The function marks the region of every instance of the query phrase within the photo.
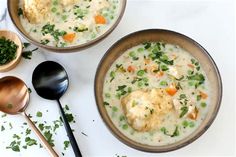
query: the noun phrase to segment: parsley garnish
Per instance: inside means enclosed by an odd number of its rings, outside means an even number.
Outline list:
[[[188,111],[188,107],[187,106],[183,106],[182,108],[181,106],[181,110],[180,108],[181,112],[179,116],[181,119]]]

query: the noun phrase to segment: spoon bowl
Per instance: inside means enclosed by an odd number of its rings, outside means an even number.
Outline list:
[[[24,83],[24,82],[17,78],[12,76],[8,76],[1,79],[0,80],[0,95],[1,99],[0,104],[0,110],[8,114],[17,114],[23,112],[27,106],[29,102],[29,94],[27,86]]]
[[[55,100],[59,98],[65,93],[68,88],[69,84],[69,81],[68,76],[64,68],[59,64],[55,62],[51,61],[47,61],[38,65],[35,69],[32,77],[32,81],[34,88],[35,88],[38,95],[46,99],[53,100]]]

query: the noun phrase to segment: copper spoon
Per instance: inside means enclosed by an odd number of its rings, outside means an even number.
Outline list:
[[[0,111],[4,112],[8,114],[13,114],[11,115],[19,114],[23,115],[32,129],[38,137],[43,145],[49,152],[49,154],[53,157],[58,157],[57,153],[55,152],[51,146],[37,128],[27,115],[25,112],[26,107],[27,108],[29,101],[29,95],[28,88],[23,81],[18,78],[12,76],[8,76],[0,79]]]

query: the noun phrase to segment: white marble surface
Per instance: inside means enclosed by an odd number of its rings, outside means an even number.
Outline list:
[[[57,107],[56,102],[45,100],[36,95],[31,83],[31,77],[33,69],[41,62],[47,60],[53,60],[58,62],[63,65],[68,72],[70,79],[70,86],[68,91],[61,99],[62,104],[68,104],[74,114],[76,114],[76,123],[72,124],[78,144],[84,156],[104,156],[114,157],[118,155],[133,156],[235,156],[235,54],[235,5],[233,0],[216,1],[178,0],[156,0],[128,0],[127,9],[121,22],[115,30],[104,40],[98,44],[86,50],[77,53],[63,54],[50,53],[40,50],[33,54],[32,60],[28,60],[22,59],[19,65],[12,71],[5,73],[0,73],[0,77],[10,75],[17,76],[24,80],[28,86],[32,89],[31,100],[26,112],[34,115],[33,119],[41,121],[35,117],[35,113],[39,110],[46,111],[48,108],[48,113],[43,113],[43,119],[49,123],[58,118],[59,114]],[[125,35],[135,31],[148,28],[160,28],[173,30],[184,34],[194,39],[207,49],[217,63],[222,77],[224,90],[222,104],[218,115],[209,130],[197,140],[191,144],[179,150],[167,153],[159,154],[146,153],[135,150],[125,145],[113,136],[105,126],[100,117],[95,102],[93,88],[93,84],[96,68],[101,58],[108,48],[116,41]],[[5,121],[13,123],[13,130],[6,126],[7,130],[0,132],[0,156],[9,157],[21,156],[24,157],[44,157],[49,156],[46,150],[37,146],[30,147],[26,150],[22,149],[20,153],[16,153],[4,148],[11,142],[13,133],[18,133],[24,130],[20,127],[24,121],[23,117],[17,115],[0,118],[0,126]],[[63,127],[59,127],[58,134],[54,137],[56,145],[55,149],[62,157],[61,152],[64,152],[66,157],[72,157],[73,153],[71,147],[65,151],[63,149],[63,141],[67,138]],[[7,21],[0,21],[0,28],[8,29],[17,32],[7,14]],[[0,9],[0,20],[4,9],[6,0],[1,0]],[[37,138],[32,132],[30,137]],[[87,133],[87,137],[81,134],[81,132]]]

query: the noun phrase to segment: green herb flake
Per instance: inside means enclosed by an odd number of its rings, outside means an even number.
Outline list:
[[[31,137],[26,137],[25,140],[27,146],[37,145],[37,141],[34,139],[29,138]]]
[[[36,114],[37,117],[42,117],[42,112],[38,111]]]
[[[32,93],[32,92],[31,88],[28,88],[28,92],[31,93]]]
[[[112,82],[115,78],[115,72],[113,71],[110,72],[110,78],[111,76],[110,82]]]
[[[20,138],[20,136],[16,134],[15,135],[14,133],[13,138],[16,138],[18,141]]]
[[[72,122],[74,122],[74,116],[72,114],[66,113],[65,116],[66,114],[66,118],[69,123]]]
[[[197,95],[196,100],[199,101],[201,100],[201,95]]]
[[[65,110],[69,111],[69,109],[68,105],[65,105]]]
[[[37,50],[39,49],[37,48],[36,48],[32,50],[24,51],[22,52],[21,56],[26,59],[31,59],[32,57],[32,53]]]
[[[6,149],[11,149],[16,152],[20,152],[20,150],[19,145],[15,144],[11,144],[13,145],[6,147]]]
[[[170,69],[165,65],[161,65],[161,69],[162,71],[166,71]]]
[[[186,97],[186,95],[184,94],[180,94],[179,98],[180,96],[180,99],[185,99]]]
[[[113,106],[112,109],[113,112],[117,112],[118,110],[119,109],[115,106]]]
[[[10,121],[9,124],[10,129],[14,128],[13,127]]]
[[[19,16],[23,15],[23,9],[21,8],[19,8],[17,12],[18,17]]]
[[[192,128],[195,126],[195,123],[191,121],[190,123],[189,121],[189,127]]]
[[[122,127],[122,129],[127,130],[128,128],[128,124],[123,124]]]
[[[188,121],[184,120],[182,123],[182,124],[184,128],[188,127],[189,124]]]
[[[109,103],[104,101],[103,104],[105,106],[109,106],[110,104]]]
[[[165,81],[161,81],[159,84],[162,86],[167,86],[169,84]]]
[[[112,97],[111,96],[111,94],[109,93],[105,93],[105,97],[108,98]]]
[[[179,136],[179,130],[177,125],[175,129],[175,130],[171,136],[172,137]]]
[[[4,132],[5,128],[2,124],[1,129],[2,132],[3,130]]]
[[[64,141],[64,150],[66,150],[69,146],[70,142],[68,141]]]
[[[27,128],[26,131],[26,136],[30,134],[31,133],[31,129]]]
[[[207,105],[205,102],[201,102],[200,106],[201,104],[201,107],[205,108]]]
[[[48,142],[51,146],[54,146],[54,142],[53,144],[54,140],[52,138],[52,133],[49,131],[45,131],[44,134],[44,136]]]
[[[187,106],[183,106],[182,108],[181,106],[181,110],[180,108],[181,112],[179,116],[181,119],[188,111],[188,107]]]
[[[44,124],[42,123],[41,122],[38,126],[41,131],[45,130],[44,129]]]
[[[23,48],[28,48],[31,44],[26,42],[23,43]]]

